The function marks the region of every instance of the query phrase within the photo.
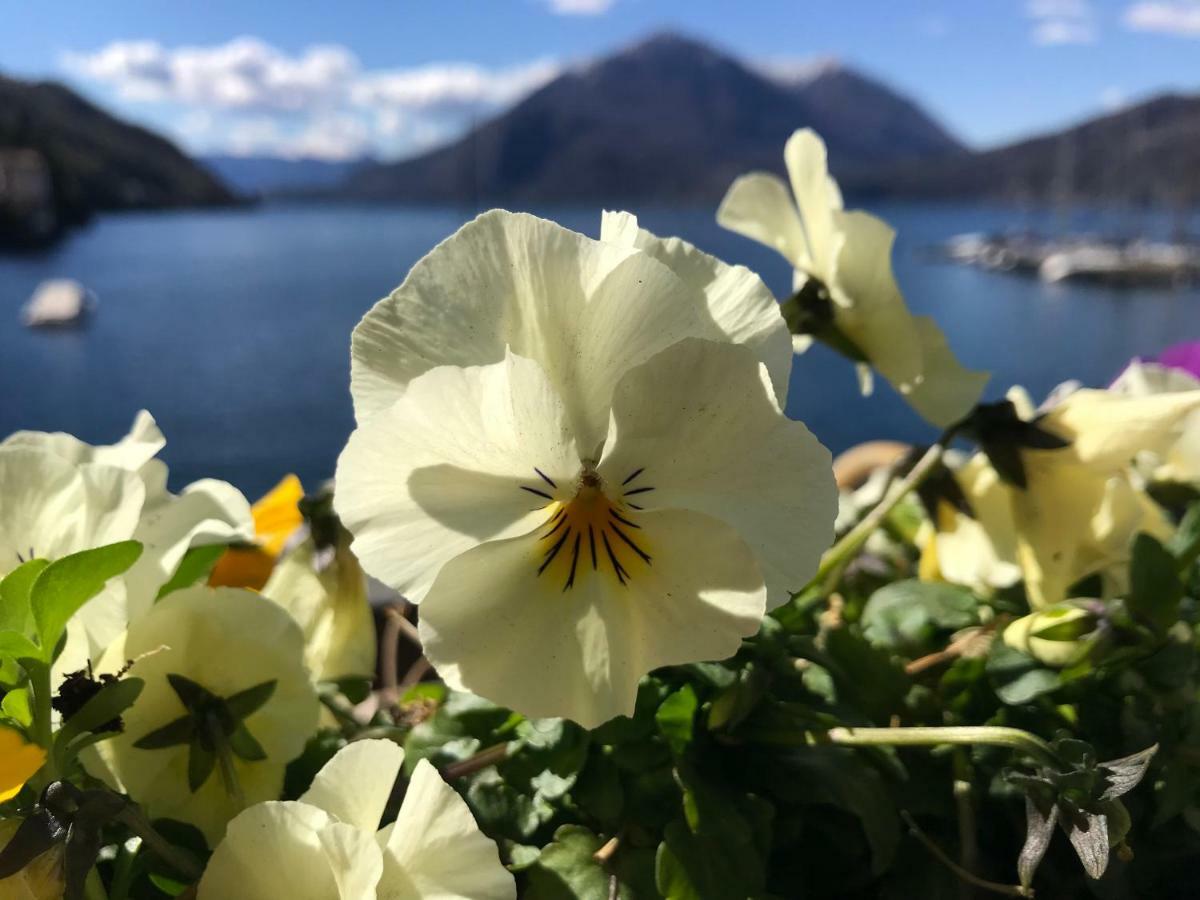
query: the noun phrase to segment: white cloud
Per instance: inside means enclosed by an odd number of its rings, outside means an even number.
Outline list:
[[[810,82],[823,75],[838,71],[844,66],[837,56],[816,56],[818,57],[764,59],[752,66],[760,73],[779,83],[794,86],[799,86]]]
[[[1123,17],[1124,24],[1131,30],[1149,32],[1195,38],[1200,38],[1200,3],[1183,0],[1146,0],[1146,2],[1137,2],[1127,8]]]
[[[590,16],[604,14],[615,5],[616,0],[547,0],[547,5],[553,13],[561,15],[575,15]]]
[[[154,41],[117,41],[90,53],[70,53],[62,60],[67,69],[78,76],[107,85],[127,104],[158,103],[179,111],[173,120],[175,133],[189,148],[245,155],[256,153],[296,156],[308,155],[339,159],[369,151],[383,156],[408,154],[459,134],[476,118],[511,104],[556,76],[562,68],[550,58],[494,70],[467,63],[438,63],[407,69],[366,70],[351,51],[339,45],[314,46],[290,55],[254,37],[241,37],[220,45],[168,48]]]
[[[1033,43],[1040,46],[1055,46],[1071,44],[1089,44],[1097,41],[1098,31],[1096,19],[1090,0],[1028,0],[1025,6],[1026,16],[1033,22],[1030,36]]]
[[[1100,102],[1103,109],[1110,112],[1116,111],[1127,106],[1129,100],[1127,92],[1122,88],[1115,86],[1109,86],[1102,91],[1100,97]]]

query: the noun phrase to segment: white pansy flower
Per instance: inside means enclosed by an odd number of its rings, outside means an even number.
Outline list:
[[[226,822],[248,805],[280,796],[286,764],[300,754],[318,722],[319,703],[303,662],[304,646],[300,629],[284,610],[247,590],[196,586],[173,592],[158,602],[105,651],[96,668],[99,673],[114,673],[136,659],[134,674],[146,683],[134,706],[124,713],[124,731],[86,751],[81,757],[89,772],[144,805],[152,817],[174,818],[198,826],[212,845],[222,836]]]
[[[331,681],[346,677],[373,677],[376,665],[376,637],[373,613],[368,602],[366,576],[349,547],[349,535],[340,529],[333,546],[319,548],[310,533],[279,560],[262,590],[262,595],[287,610],[304,632],[306,663],[316,681]]]
[[[97,655],[135,618],[149,610],[161,585],[171,577],[189,547],[247,539],[253,532],[249,505],[241,493],[225,482],[208,479],[195,482],[176,495],[167,491],[167,466],[155,457],[166,442],[153,417],[146,411],[139,412],[128,435],[113,445],[92,446],[67,433],[19,431],[0,442],[0,449],[18,449],[51,454],[69,465],[94,470],[100,466],[125,473],[121,502],[134,511],[134,528],[121,536],[79,546],[75,550],[88,549],[118,540],[133,539],[143,544],[143,552],[132,568],[84,606],[70,622],[67,644],[56,663],[55,671],[64,672],[81,668],[89,657]],[[47,554],[41,547],[35,547],[39,556]]]
[[[829,455],[802,425],[783,417],[762,351],[727,343],[701,290],[646,253],[611,242],[595,242],[533,217],[494,213],[472,222],[418,265],[395,296],[369,314],[355,335],[357,429],[339,461],[335,504],[366,570],[421,604],[421,627],[427,654],[447,682],[534,716],[565,716],[590,726],[632,709],[639,677],[659,666],[728,656],[757,627],[764,611],[807,583],[829,541],[836,502]],[[473,365],[455,348],[456,328],[481,357]],[[437,369],[428,348],[442,349]]]
[[[1173,439],[1161,454],[1143,452],[1140,456],[1146,470],[1156,481],[1200,484],[1200,411],[1185,417]],[[1131,397],[1146,397],[1160,394],[1177,393],[1200,390],[1200,379],[1184,370],[1155,363],[1135,361],[1129,365],[1109,388],[1110,392]]]
[[[716,217],[721,225],[775,249],[794,267],[797,290],[810,278],[818,280],[828,291],[834,324],[922,417],[943,429],[963,418],[977,401],[989,376],[963,368],[946,345],[945,337],[932,318],[910,314],[893,275],[890,261],[895,233],[886,223],[864,212],[844,210],[840,190],[829,174],[825,145],[812,129],[796,131],[786,144],[784,155],[791,186],[773,174],[758,172],[739,177],[727,192]],[[859,368],[866,393],[870,381]],[[809,341],[801,341],[796,349],[803,349]]]
[[[242,813],[229,823],[225,840],[217,847],[199,884],[199,900],[273,900],[282,896],[299,900],[514,900],[516,883],[500,861],[496,845],[479,831],[467,805],[426,760],[417,763],[396,822],[380,831],[380,821],[405,755],[393,742],[370,739],[350,743],[328,762],[299,801],[259,803]]]
[[[76,463],[47,450],[16,444],[0,446],[0,537],[0,578],[31,558],[55,559],[86,550],[134,538],[145,495],[143,483],[136,474],[115,466],[92,463]],[[71,626],[82,646],[101,647],[123,628],[126,592],[122,578],[112,579],[98,596],[89,601],[73,618]]]

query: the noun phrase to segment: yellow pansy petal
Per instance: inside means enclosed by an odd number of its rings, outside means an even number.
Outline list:
[[[0,727],[0,802],[7,801],[16,795],[30,778],[39,770],[45,761],[46,755],[44,748],[27,741],[21,733],[7,727]]]
[[[278,556],[288,539],[304,522],[298,506],[305,494],[302,485],[297,475],[289,474],[251,507],[258,545],[271,556]]]
[[[276,558],[256,547],[231,547],[224,552],[211,571],[208,582],[210,587],[237,587],[260,591],[268,582],[275,566]]]

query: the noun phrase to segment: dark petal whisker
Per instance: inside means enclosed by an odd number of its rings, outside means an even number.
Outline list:
[[[541,536],[542,541],[550,537],[561,527],[568,522],[567,517],[558,518],[557,522],[545,534]],[[554,522],[552,518],[551,522]]]
[[[651,556],[644,551],[627,535],[616,525],[610,523],[609,527],[620,538],[640,557],[647,563],[651,563]]]
[[[611,546],[606,533],[602,531],[602,540],[615,572],[619,580],[622,585],[626,584],[626,577],[627,573],[620,563]]]
[[[647,486],[648,487],[640,487],[624,492],[624,496],[629,496],[649,492],[655,490],[655,488]]]
[[[639,529],[641,528],[641,526],[625,518],[618,513],[617,513],[615,509],[610,509],[611,515],[618,521],[632,528]]]
[[[592,567],[595,571],[598,567],[595,539],[593,526],[589,523],[588,529],[590,549],[592,562]]]
[[[563,588],[564,592],[573,586],[580,553],[581,533],[577,533],[576,535],[572,553],[572,560],[569,574],[566,582]]]
[[[547,568],[557,555],[559,551],[570,535],[572,531],[568,528],[554,545],[547,552],[546,556],[538,571],[538,576]]]
[[[557,484],[543,472],[538,468],[534,466],[534,470],[540,478],[553,488],[557,488]]]
[[[642,467],[637,469],[632,473],[622,482],[622,486],[627,485],[635,479],[646,470]]]
[[[555,498],[551,495],[544,492],[539,489],[523,485],[519,487],[525,491],[544,498],[550,501],[554,501]]]

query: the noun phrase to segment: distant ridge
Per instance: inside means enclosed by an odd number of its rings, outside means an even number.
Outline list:
[[[1183,208],[1200,204],[1200,95],[1165,94],[1117,111],[1098,116],[1062,130],[1025,139],[994,149],[939,161],[936,165],[915,161],[879,170],[853,184],[859,193],[927,199],[1000,201],[1030,203],[1102,203]]]
[[[913,103],[859,73],[839,67],[798,83],[787,83],[754,70],[705,44],[674,34],[661,34],[583,67],[570,70],[454,143],[405,161],[362,167],[344,181],[337,193],[350,198],[381,201],[490,203],[598,201],[715,202],[739,173],[758,168],[782,171],[782,148],[796,127],[815,126],[827,141],[835,172],[850,173],[869,167],[961,153],[962,145]]]
[[[285,158],[259,155],[249,156],[217,155],[199,156],[199,162],[240,193],[248,195],[267,196],[331,188],[341,182],[355,169],[373,162],[369,157],[344,161],[313,158]]]
[[[0,208],[0,244],[34,243],[50,239],[98,211],[224,205],[237,202],[233,192],[166,139],[150,131],[115,118],[62,85],[51,82],[26,82],[0,76],[0,177]]]

